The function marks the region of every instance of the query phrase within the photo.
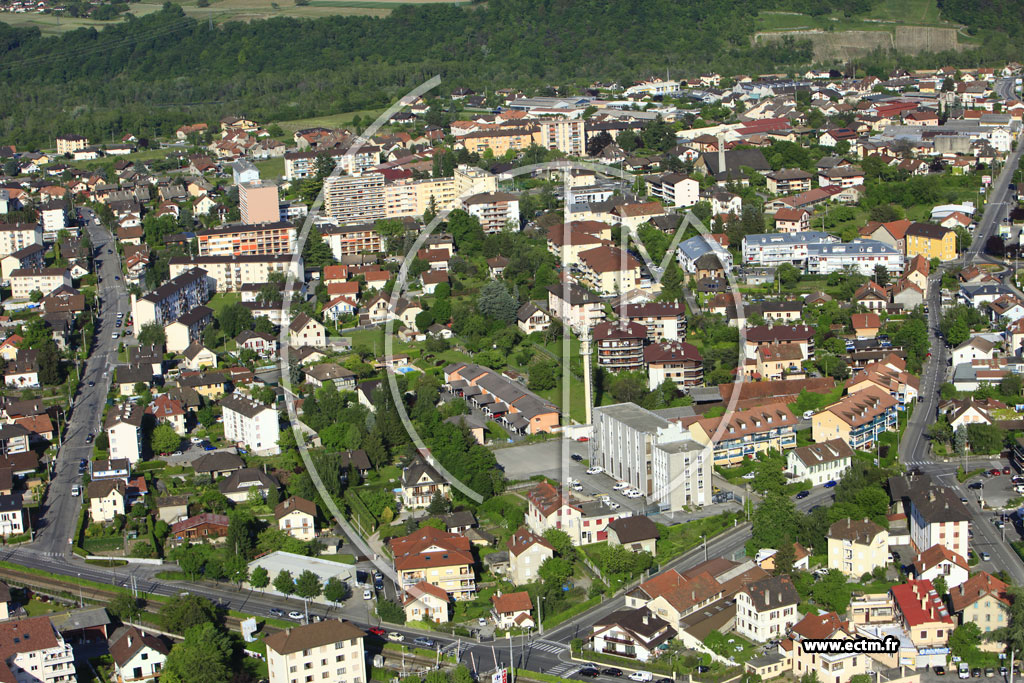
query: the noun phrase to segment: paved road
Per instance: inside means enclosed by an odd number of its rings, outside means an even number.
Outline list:
[[[117,359],[118,341],[113,339],[117,312],[129,313],[128,300],[123,280],[115,280],[121,273],[114,242],[110,233],[97,222],[91,210],[82,209],[88,223],[87,229],[94,247],[94,252],[102,262],[99,272],[98,292],[101,304],[96,320],[96,337],[92,353],[86,362],[80,387],[74,398],[68,428],[56,460],[56,470],[36,523],[35,549],[51,556],[67,556],[72,548],[70,543],[81,506],[81,498],[70,496],[72,485],[81,482],[79,460],[90,457],[92,446],[86,443],[87,435],[99,433],[102,411],[111,380],[111,371]]]

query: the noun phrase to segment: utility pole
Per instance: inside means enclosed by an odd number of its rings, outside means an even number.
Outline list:
[[[707,538],[706,534],[702,534],[703,543],[704,547],[704,553],[705,563],[708,562],[708,551]]]

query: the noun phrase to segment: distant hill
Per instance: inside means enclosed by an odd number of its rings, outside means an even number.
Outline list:
[[[643,0],[491,0],[482,4],[420,4],[400,6],[386,17],[334,16],[315,19],[282,18],[217,25],[187,17],[179,7],[167,3],[162,10],[99,30],[83,28],[54,37],[42,37],[38,30],[0,25],[0,142],[28,145],[52,145],[56,133],[76,132],[101,140],[126,131],[142,135],[168,134],[184,122],[213,121],[226,113],[243,113],[261,120],[289,120],[342,111],[378,108],[437,73],[444,78],[443,91],[465,86],[479,90],[504,86],[529,88],[586,85],[596,80],[625,82],[650,75],[692,76],[711,69],[730,74],[799,69],[815,60],[811,43],[796,36],[777,41],[754,42],[760,12],[802,13],[817,20],[887,11],[897,0]]]

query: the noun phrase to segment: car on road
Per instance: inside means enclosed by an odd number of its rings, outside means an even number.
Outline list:
[[[1001,529],[1005,527],[1005,522],[1000,518],[995,518],[997,519],[993,519],[993,523],[996,527],[997,528]]]
[[[301,620],[303,617],[303,613],[296,610],[293,610],[288,613],[288,617],[294,620]]]
[[[579,462],[581,462],[583,459],[582,455],[573,453],[575,454],[570,454],[570,458],[574,461]]]
[[[586,474],[591,475],[600,473],[604,471],[602,467],[598,466],[591,466],[586,470]]]
[[[637,489],[630,489],[626,491],[625,490],[624,495],[629,498],[634,499],[642,497],[643,494]]]
[[[960,500],[963,504],[967,504],[968,503],[968,499],[965,497],[961,497]]]
[[[83,468],[87,467],[89,461],[85,458],[81,458],[83,459],[80,459],[79,468]]]
[[[271,608],[268,612],[269,616],[281,618],[285,616],[285,614],[283,610],[276,608]]]
[[[604,675],[612,677],[622,677],[623,673],[621,669],[616,668],[612,667],[604,668],[600,671]]]
[[[983,489],[984,486],[982,482],[978,481],[980,482],[974,482],[968,485],[968,488],[974,490],[978,490]]]
[[[579,482],[575,482],[570,485],[570,488],[575,491],[580,492],[584,491],[583,490],[583,485]]]
[[[607,503],[608,507],[613,510],[619,509],[622,506],[618,503],[613,501],[611,501]]]
[[[402,642],[405,640],[405,636],[401,633],[392,631],[387,634],[387,640],[394,642]]]
[[[94,439],[94,435],[90,433],[86,438],[85,442],[88,444],[92,443]]]
[[[599,669],[587,667],[582,669],[577,672],[579,676],[583,677],[592,678],[597,678],[601,673]]]
[[[612,488],[617,491],[624,490],[628,489],[630,486],[628,482],[622,481],[618,481]]]
[[[363,592],[363,599],[366,600],[372,600],[373,598],[373,594],[371,590],[367,589],[366,588]]]
[[[579,437],[577,440],[577,442],[589,442],[589,437],[583,436],[584,437]]]
[[[992,558],[991,557],[989,553],[985,551],[980,551],[979,555],[982,561],[988,561]]]
[[[117,332],[113,332],[111,338],[116,340],[117,339],[119,338],[119,334]]]
[[[95,382],[93,381],[89,381],[88,384],[89,387],[93,387],[95,386]]]
[[[425,637],[416,637],[413,642],[416,646],[428,648],[434,648],[436,645],[435,641],[429,638]]]
[[[115,281],[120,281],[120,276],[115,275]]]
[[[649,683],[653,680],[653,676],[651,673],[643,671],[634,671],[628,675],[628,678],[633,681],[640,683]]]
[[[1001,470],[997,468],[991,468],[993,469],[989,470],[990,475],[994,476],[998,476],[1002,474],[1002,470]]]
[[[209,444],[204,444],[202,447],[204,451],[211,451],[216,450],[214,449],[216,448]]]
[[[488,623],[487,620],[483,617],[479,617],[478,619],[478,623],[480,627],[486,627]]]
[[[1005,475],[1011,475],[1012,472],[1010,467],[1008,466],[1004,466],[1002,470],[1002,474]]]
[[[824,488],[832,488],[836,486],[837,482],[834,480],[830,480],[823,485]]]
[[[386,638],[387,634],[386,630],[380,627],[369,627],[368,632],[373,635],[382,638]]]
[[[76,484],[72,486],[71,491],[71,495],[75,497],[77,497],[81,495],[81,487]]]
[[[799,500],[805,498],[809,496],[809,491],[805,490],[802,490],[796,494],[795,498]]]
[[[183,454],[183,452],[179,450],[172,453],[172,457],[176,457],[184,455]]]

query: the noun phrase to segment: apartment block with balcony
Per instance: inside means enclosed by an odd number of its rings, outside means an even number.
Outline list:
[[[689,425],[690,433],[695,440],[704,445],[713,444],[714,466],[738,466],[746,459],[754,459],[761,453],[771,448],[781,452],[796,447],[796,418],[785,404],[777,403],[735,412],[730,415],[713,418],[700,418]]]
[[[328,225],[321,228],[322,239],[328,244],[336,260],[340,261],[345,257],[368,253],[379,253],[382,249],[382,240],[373,223],[364,223],[366,224],[336,226]]]
[[[29,299],[33,291],[38,291],[45,296],[62,286],[71,287],[72,283],[70,272],[66,268],[45,267],[41,268],[19,268],[12,271],[9,278],[11,286],[12,299],[23,300]]]
[[[814,415],[812,419],[812,437],[815,442],[819,443],[832,439],[839,439],[846,442],[853,450],[873,450],[883,432],[896,430],[897,421],[897,401],[887,392],[877,387],[870,387],[852,395],[848,395]]]
[[[518,231],[520,223],[519,200],[516,195],[500,192],[477,194],[462,200],[461,204],[466,212],[478,218],[485,233],[493,233],[500,232],[508,228]]]
[[[173,322],[189,311],[208,302],[214,290],[213,283],[205,270],[190,263],[183,263],[176,269],[172,258],[170,269],[171,280],[138,299],[133,293],[131,302],[133,321],[136,330],[140,330],[146,323],[155,322],[165,326]]]
[[[223,411],[224,436],[227,441],[243,445],[255,454],[266,455],[275,454],[281,451],[278,442],[280,433],[278,411],[272,406],[264,405],[239,394],[232,392],[219,401]]]
[[[0,623],[0,680],[22,683],[75,683],[77,679],[72,645],[66,641],[47,616],[40,616]]]
[[[306,683],[328,681],[332,683],[365,683],[369,680],[364,643],[365,633],[353,623],[335,619],[326,620],[282,630],[265,638],[269,679],[269,683]]]
[[[0,256],[6,256],[32,245],[44,245],[42,225],[38,223],[7,223],[0,225]]]
[[[231,223],[196,232],[199,256],[265,255],[272,254],[292,254],[296,246],[297,229],[293,223],[276,220],[278,201],[274,198],[275,218],[274,222],[248,223]]]
[[[642,370],[644,366],[644,346],[648,332],[642,324],[625,321],[614,322],[604,322],[594,327],[592,333],[596,348],[598,366],[614,372],[629,370]]]
[[[869,520],[855,520],[847,518],[836,521],[830,527],[827,535],[828,553],[828,568],[838,570],[850,577],[857,578],[872,572],[878,567],[885,567],[888,561],[889,531]]]
[[[439,530],[432,527],[424,527],[410,535],[392,539],[389,543],[394,559],[394,567],[399,579],[399,586],[402,591],[407,591],[421,581],[425,581],[446,591],[453,600],[470,600],[476,595],[476,581],[471,543],[463,535]]]
[[[290,254],[268,254],[264,255],[238,255],[179,257],[171,257],[169,265],[172,278],[193,269],[201,269],[211,281],[210,290],[218,292],[229,292],[240,291],[244,284],[269,282],[271,273],[289,273],[301,280],[303,269],[301,256],[293,266],[293,261],[296,257]]]
[[[583,157],[586,153],[585,122],[581,119],[558,119],[554,120],[544,120],[539,123],[541,140],[540,145],[546,149],[559,151],[569,156]]]
[[[630,321],[639,323],[645,326],[648,340],[653,342],[664,341],[683,341],[686,336],[687,326],[686,307],[683,301],[669,302],[652,302],[630,305],[621,313],[621,317]]]
[[[666,380],[670,380],[681,390],[704,385],[703,359],[696,346],[679,341],[650,344],[644,350],[644,362],[647,368],[649,389],[653,391]]]
[[[327,177],[324,182],[324,214],[338,224],[362,224],[380,219],[386,218],[385,202],[385,176],[380,173],[368,172],[357,175],[340,175]]]

